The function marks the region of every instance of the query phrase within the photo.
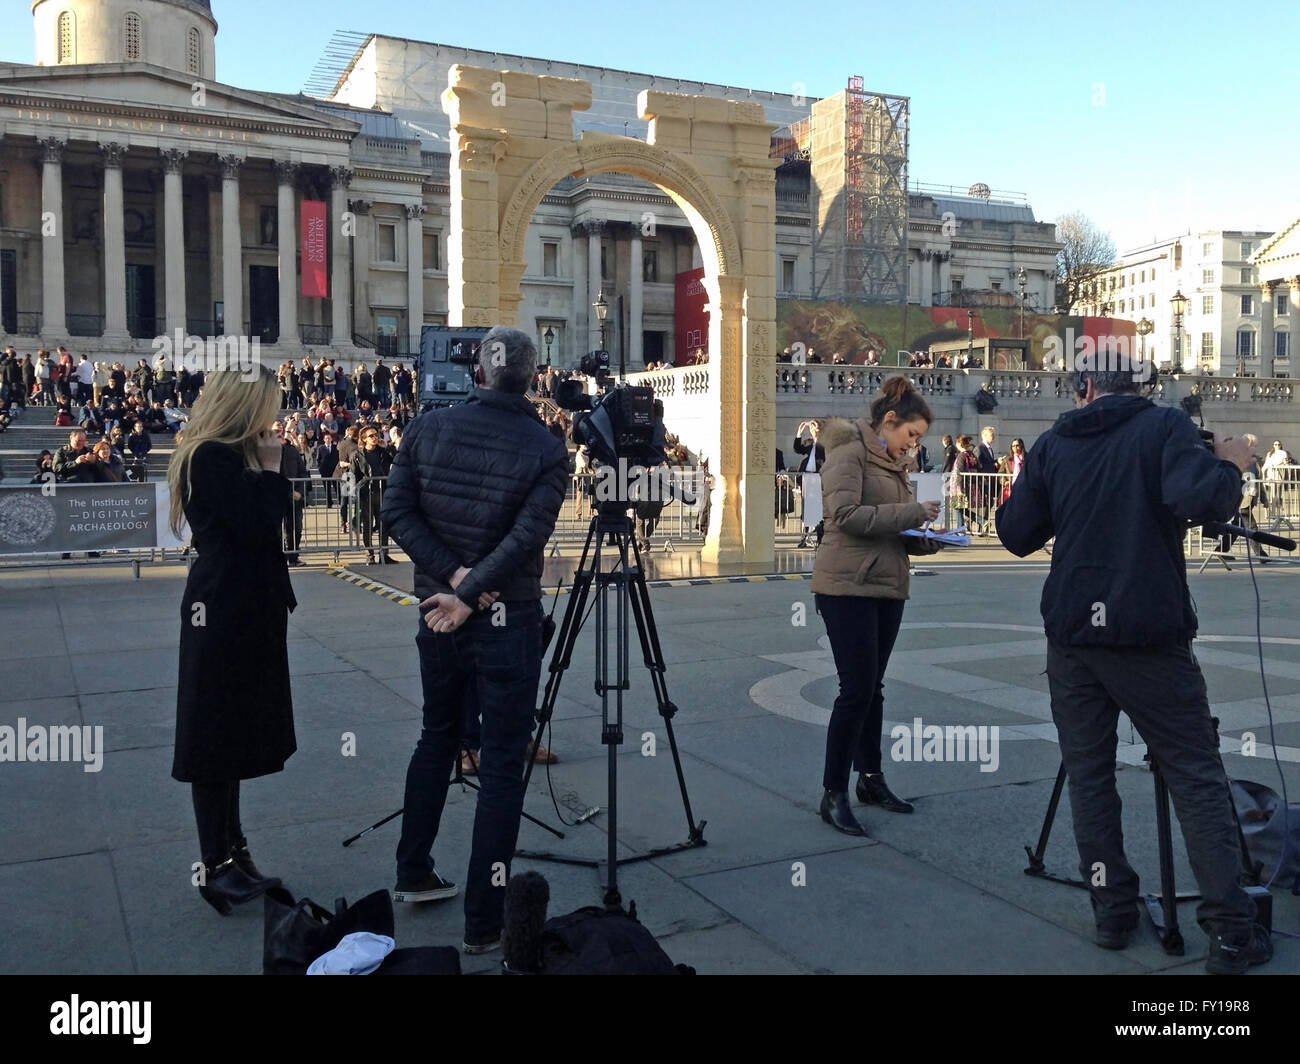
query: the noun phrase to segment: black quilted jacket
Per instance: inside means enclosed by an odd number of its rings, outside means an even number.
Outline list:
[[[567,450],[545,427],[527,398],[480,387],[461,406],[422,413],[407,428],[391,471],[380,514],[392,537],[413,560],[416,568],[415,591],[421,599],[450,589],[449,578],[461,565],[473,570],[456,591],[461,600],[474,607],[481,592],[499,592],[502,601],[540,600],[545,545],[551,534],[567,490]]]

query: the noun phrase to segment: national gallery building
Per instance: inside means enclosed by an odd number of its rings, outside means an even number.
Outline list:
[[[218,24],[207,0],[34,0],[35,64],[0,63],[0,341],[27,351],[61,344],[92,354],[148,355],[158,335],[257,337],[267,362],[331,352],[345,361],[417,352],[422,324],[448,324],[449,124],[439,102],[454,64],[590,81],[593,105],[571,115],[575,135],[588,130],[645,138],[636,95],[648,89],[759,103],[776,131],[776,288],[786,298],[854,299],[840,263],[846,214],[818,201],[826,173],[845,174],[843,139],[807,135],[815,101],[796,96],[377,36],[337,36],[307,95],[264,92],[222,84],[215,79]],[[630,175],[600,174],[565,177],[544,196],[527,232],[519,323],[536,337],[543,359],[567,367],[603,341],[593,302],[603,295],[609,307],[604,345],[633,367],[688,358],[677,293],[702,262],[689,222],[665,192]],[[892,177],[897,205],[871,299],[919,304],[1003,305],[1017,285],[1031,313],[1051,309],[1056,249],[1053,225],[1036,221],[1027,203],[907,185],[907,98],[893,117]]]

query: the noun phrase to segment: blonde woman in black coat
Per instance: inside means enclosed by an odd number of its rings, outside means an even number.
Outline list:
[[[296,606],[282,545],[281,528],[291,496],[290,482],[280,474],[281,444],[269,430],[281,399],[277,379],[264,369],[251,382],[230,371],[210,374],[167,473],[171,496],[170,524],[179,535],[183,520],[192,532],[192,548],[197,552],[182,599],[174,778],[191,784],[203,866],[199,894],[224,915],[279,883],[262,875],[253,864],[238,813],[240,781],[280,771],[295,749],[287,644],[288,613]]]

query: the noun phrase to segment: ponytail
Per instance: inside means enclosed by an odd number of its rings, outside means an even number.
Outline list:
[[[882,386],[879,395],[870,405],[870,423],[873,430],[878,430],[887,415],[892,412],[896,415],[898,422],[905,423],[920,418],[929,423],[933,423],[933,415],[928,405],[916,391],[909,379],[901,373],[887,379]]]

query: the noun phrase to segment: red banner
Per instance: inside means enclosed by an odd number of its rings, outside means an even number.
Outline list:
[[[325,202],[304,200],[301,205],[301,291],[303,296],[310,298],[325,298],[327,294],[327,222]]]
[[[704,271],[702,267],[676,274],[675,283],[675,347],[673,365],[694,365],[696,352],[703,349],[707,354],[709,315],[706,309],[708,296],[703,283]]]

